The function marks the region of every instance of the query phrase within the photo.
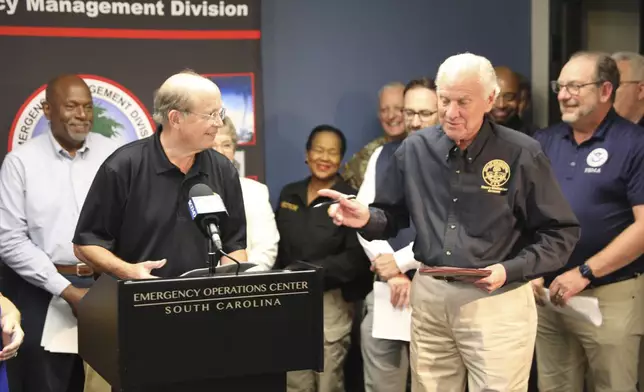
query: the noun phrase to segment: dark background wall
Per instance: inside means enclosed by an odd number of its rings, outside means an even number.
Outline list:
[[[271,192],[271,200],[275,202],[282,187],[289,182],[301,179],[309,173],[304,163],[304,145],[309,132],[316,124],[330,123],[345,131],[348,141],[348,150],[345,160],[382,132],[376,117],[378,88],[392,80],[406,81],[417,76],[434,76],[441,61],[452,54],[467,51],[486,56],[495,64],[505,64],[530,77],[530,0],[495,0],[491,2],[476,0],[323,0],[279,0],[262,2],[262,60],[263,64],[266,165],[266,180]]]

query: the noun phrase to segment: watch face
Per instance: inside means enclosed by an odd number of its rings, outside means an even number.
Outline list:
[[[590,279],[593,277],[592,272],[588,266],[584,264],[580,266],[580,272],[583,277]]]

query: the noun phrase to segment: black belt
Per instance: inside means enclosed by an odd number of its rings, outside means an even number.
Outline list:
[[[597,284],[592,282],[586,287],[591,289],[606,286],[612,284],[617,283],[635,278],[636,278],[643,274],[641,272],[637,272],[630,275],[626,275],[620,276],[604,281],[599,284]]]

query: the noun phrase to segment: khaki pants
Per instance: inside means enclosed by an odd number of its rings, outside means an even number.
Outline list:
[[[639,362],[639,367],[638,365],[639,373],[638,379],[640,390],[644,389],[644,339],[642,339],[640,343]]]
[[[85,376],[84,392],[112,392],[112,387],[108,383],[108,382],[104,380],[102,376],[92,369],[88,363],[84,362]]]
[[[363,360],[364,380],[365,392],[404,392],[406,388],[408,369],[409,371],[409,358],[407,342],[395,340],[377,339],[372,336],[373,326],[374,295],[373,291],[365,298],[365,307],[366,313],[361,325],[361,348]]]
[[[466,381],[470,392],[484,391],[512,392],[527,391],[530,369],[533,355],[537,324],[536,306],[530,284],[511,284],[489,294],[468,283],[453,282],[449,283],[416,273],[413,281],[411,295],[412,319],[411,346],[412,392],[442,392],[465,391]]]
[[[591,392],[635,392],[638,372],[638,360],[643,323],[642,314],[644,283],[644,276],[592,289],[585,290],[578,295],[597,297],[603,321],[599,328],[588,322],[567,316],[539,307],[539,322],[536,346],[537,356],[539,389],[543,392],[552,391],[579,392],[583,391],[585,374],[588,373]]]
[[[310,370],[290,372],[287,373],[287,392],[344,392],[344,364],[348,351],[353,318],[353,307],[342,298],[341,291],[339,289],[328,291],[324,295],[324,370],[321,374]]]

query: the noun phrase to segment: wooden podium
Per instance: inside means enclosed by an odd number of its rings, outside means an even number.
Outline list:
[[[79,355],[111,384],[114,391],[133,392],[284,392],[286,388],[286,371],[307,370],[323,371],[323,278],[321,269],[302,263],[298,270],[242,273],[220,273],[210,276],[132,281],[116,279],[108,275],[102,275],[81,302],[78,313]]]

